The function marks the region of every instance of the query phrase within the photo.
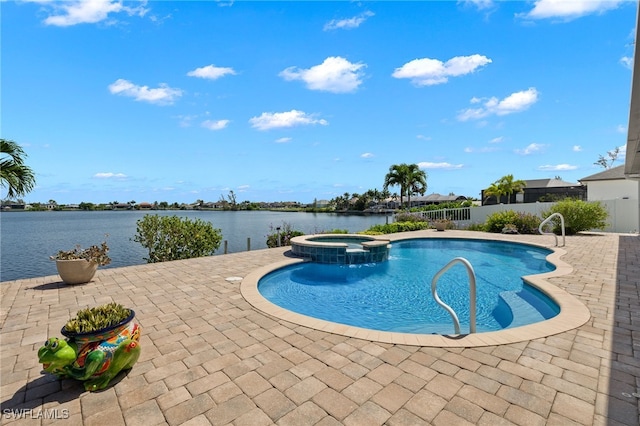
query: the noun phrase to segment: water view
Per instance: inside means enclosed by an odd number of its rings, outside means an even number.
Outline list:
[[[55,262],[48,259],[59,250],[70,250],[78,243],[84,247],[102,242],[105,234],[109,234],[108,241],[112,263],[104,268],[119,267],[145,263],[144,259],[148,254],[140,244],[133,241],[136,231],[136,221],[142,218],[149,211],[48,211],[44,212],[4,212],[0,214],[0,281],[6,281],[52,275],[56,274]],[[271,227],[282,226],[283,222],[291,224],[293,229],[309,234],[334,229],[345,229],[351,232],[362,231],[376,224],[385,223],[385,216],[351,216],[321,213],[259,211],[155,211],[151,214],[174,215],[211,222],[215,228],[221,229],[223,240],[216,254],[224,253],[224,240],[228,241],[228,253],[246,251],[249,237],[251,250],[266,248],[266,240]]]

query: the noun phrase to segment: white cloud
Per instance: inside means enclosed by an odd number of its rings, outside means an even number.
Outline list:
[[[633,69],[633,57],[624,56],[620,59],[620,63],[625,67],[629,69]]]
[[[359,156],[362,158],[370,158],[374,157],[374,154],[367,152],[362,154]]]
[[[226,75],[235,75],[236,73],[233,68],[225,67],[217,67],[212,64],[203,67],[197,68],[195,70],[187,72],[187,76],[209,79],[214,80],[222,77]]]
[[[545,171],[568,171],[575,170],[579,167],[577,166],[566,164],[560,164],[556,165],[543,165],[538,167],[538,170]]]
[[[617,8],[624,0],[537,0],[534,4],[533,9],[527,13],[516,15],[523,18],[536,19],[561,18],[565,21],[569,21],[577,18],[591,14],[601,14],[609,10]]]
[[[464,152],[469,153],[475,153],[473,152],[483,153],[494,152],[498,150],[498,148],[496,147],[483,147],[479,148],[467,147],[464,150]]]
[[[504,137],[500,136],[502,137],[497,137],[490,140],[489,143],[494,144],[500,143],[503,142],[504,138]]]
[[[463,167],[463,164],[452,164],[445,162],[433,163],[435,162],[420,162],[417,164],[420,169],[459,169]]]
[[[478,108],[469,108],[458,113],[458,121],[466,121],[472,119],[480,119],[492,115],[496,115],[500,116],[523,111],[527,109],[532,105],[536,103],[538,99],[539,93],[535,88],[530,88],[526,90],[514,93],[501,100],[495,97],[492,97],[484,102],[484,104]],[[473,103],[478,98],[474,98],[470,101]]]
[[[125,174],[121,173],[104,172],[100,172],[93,175],[93,178],[102,179],[124,179],[128,177]]]
[[[316,119],[313,116],[302,111],[292,110],[291,111],[278,113],[263,113],[258,117],[252,117],[249,121],[253,127],[259,130],[267,130],[275,128],[287,128],[302,125],[313,125],[317,124],[324,125],[328,125],[327,121],[323,119]]]
[[[582,147],[579,145],[574,145],[572,149],[575,152],[580,152],[582,151]]]
[[[108,20],[110,14],[125,13],[131,16],[143,16],[150,10],[145,7],[148,2],[142,1],[138,7],[131,7],[125,6],[121,0],[71,0],[62,2],[52,1],[48,2],[38,1],[37,2],[53,7],[53,13],[44,20],[45,25],[62,26],[63,27],[86,23],[96,23]]]
[[[522,149],[516,149],[515,152],[521,155],[529,155],[534,153],[539,152],[547,146],[544,144],[530,143],[526,148]]]
[[[222,119],[224,120],[205,120],[205,121],[201,123],[201,126],[210,130],[220,130],[226,128],[230,121],[231,120]]]
[[[277,143],[287,143],[291,141],[293,139],[290,137],[283,137],[276,140],[274,141]]]
[[[409,78],[415,84],[419,86],[427,86],[446,83],[449,77],[454,77],[464,75],[475,72],[479,68],[492,62],[492,60],[482,55],[475,54],[470,56],[460,56],[452,58],[445,62],[435,59],[425,58],[412,60],[393,72],[392,77],[397,78]]]
[[[109,91],[113,94],[121,95],[135,98],[136,101],[143,101],[151,103],[164,105],[171,104],[182,95],[182,90],[172,88],[161,82],[160,87],[151,89],[147,86],[142,86],[136,85],[129,81],[124,79],[119,79],[110,85],[109,86]]]
[[[419,134],[419,135],[416,136],[417,139],[421,139],[427,141],[433,140],[431,136],[427,136]]]
[[[322,64],[316,65],[308,69],[302,69],[295,67],[289,67],[278,74],[287,81],[300,80],[304,81],[309,89],[314,90],[326,91],[334,93],[345,93],[355,91],[362,82],[363,74],[362,69],[367,65],[360,63],[352,63],[341,57],[327,57]]]
[[[323,29],[326,31],[338,29],[350,29],[359,27],[366,19],[375,15],[372,11],[365,11],[359,15],[351,18],[336,20],[332,20],[326,24]]]
[[[479,10],[482,10],[491,8],[495,5],[494,4],[493,0],[461,0],[461,2],[466,4],[470,4],[474,6]]]
[[[627,131],[627,127],[621,124],[620,124],[616,126],[616,132],[621,133],[626,133]]]

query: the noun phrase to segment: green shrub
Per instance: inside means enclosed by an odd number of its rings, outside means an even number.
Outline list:
[[[512,210],[497,212],[489,216],[485,224],[485,230],[488,232],[501,233],[507,225],[514,225],[519,233],[524,234],[535,234],[541,221],[538,216],[528,213],[516,212]]]
[[[547,211],[543,212],[543,218],[547,218],[554,213],[560,213],[564,217],[565,225],[565,234],[572,235],[582,231],[586,231],[592,229],[602,229],[607,225],[606,220],[608,217],[608,213],[605,207],[599,202],[588,202],[572,199],[566,199],[556,203]],[[553,232],[557,234],[561,233],[561,222],[559,217],[552,218],[553,228]]]
[[[334,229],[330,230],[318,232],[316,233],[329,234],[347,234],[350,232],[346,229]]]
[[[367,230],[363,232],[363,234],[370,235],[377,235],[401,232],[415,231],[418,230],[429,229],[430,227],[429,222],[394,222],[389,224],[383,224],[375,225],[371,227]]]
[[[463,229],[470,231],[475,231],[486,232],[486,225],[484,224],[476,223],[472,223],[468,225]]]
[[[304,235],[304,233],[300,231],[293,230],[291,224],[283,222],[281,227],[279,231],[272,225],[270,225],[270,234],[267,235],[267,239],[266,243],[268,248],[272,248],[280,246],[290,246],[291,244],[290,240],[294,237]],[[278,244],[278,237],[280,238],[279,245]]]
[[[426,222],[428,221],[423,215],[415,213],[400,213],[395,216],[395,221],[398,222]]]
[[[144,259],[149,263],[153,263],[212,255],[220,245],[222,238],[221,230],[213,228],[213,224],[198,219],[192,220],[175,216],[147,215],[137,221],[137,234],[133,239],[144,247],[148,249],[149,257]]]

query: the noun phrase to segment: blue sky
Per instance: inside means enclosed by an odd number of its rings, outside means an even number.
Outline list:
[[[55,200],[59,203],[128,201],[173,202],[216,201],[234,190],[239,201],[312,201],[381,187],[391,164],[416,163],[427,172],[428,192],[478,197],[481,190],[508,173],[519,179],[560,178],[572,182],[603,170],[592,163],[609,151],[622,147],[616,166],[624,161],[635,31],[636,1],[454,1],[389,2],[39,1],[0,2],[2,26],[1,135],[22,145],[38,181],[35,189],[24,198],[29,202]]]

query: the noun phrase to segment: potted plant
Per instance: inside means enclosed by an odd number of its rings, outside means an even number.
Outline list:
[[[109,248],[105,240],[100,246],[96,245],[83,249],[78,244],[74,249],[66,251],[61,250],[55,255],[49,257],[56,262],[57,272],[66,284],[74,284],[87,283],[93,278],[98,266],[103,266],[107,265],[112,261],[108,255]]]
[[[132,368],[139,358],[140,352],[139,340],[141,331],[140,326],[134,322],[135,312],[116,303],[112,303],[78,311],[77,316],[66,323],[60,332],[68,338],[64,340],[53,337],[48,339],[38,352],[38,358],[45,371],[61,378],[69,377],[79,380],[85,381],[84,386],[87,391],[103,390],[120,371]]]
[[[451,225],[451,221],[447,219],[438,219],[433,222],[433,224],[437,231],[444,231]]]

